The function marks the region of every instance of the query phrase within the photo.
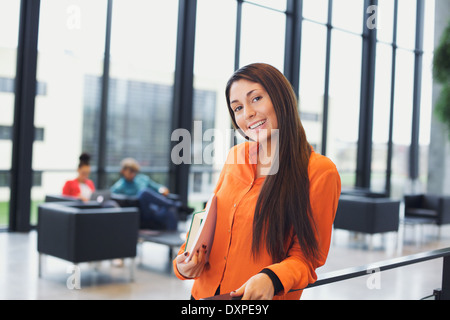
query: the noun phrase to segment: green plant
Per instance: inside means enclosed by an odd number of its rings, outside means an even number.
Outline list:
[[[435,108],[435,112],[437,116],[447,127],[450,135],[450,19],[448,25],[446,28],[441,37],[440,42],[434,53],[433,64],[433,78],[443,86]]]

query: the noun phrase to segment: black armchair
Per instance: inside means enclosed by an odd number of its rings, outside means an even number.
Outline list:
[[[399,227],[399,213],[400,201],[393,200],[389,198],[374,198],[345,195],[341,195],[338,206],[334,223],[334,228],[339,229],[343,229],[351,231],[372,234],[390,232],[397,232]]]
[[[70,196],[61,195],[57,194],[52,194],[50,195],[46,195],[45,200],[45,202],[77,202],[82,203],[82,200],[78,198]]]
[[[439,226],[450,224],[450,197],[446,196],[426,194],[421,194],[417,195],[404,195],[405,209],[404,214],[405,218],[420,219],[427,219]]]
[[[43,254],[49,255],[69,261],[75,264],[79,263],[122,258],[132,258],[136,257],[136,251],[139,223],[139,213],[137,208],[105,208],[96,202],[81,203],[77,202],[48,202],[38,206],[38,223],[37,230],[38,234],[37,247],[39,254],[39,277],[42,272],[41,262]],[[131,268],[131,276],[133,273],[133,262]]]

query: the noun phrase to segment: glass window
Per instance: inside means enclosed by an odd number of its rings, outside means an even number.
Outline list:
[[[304,20],[302,30],[302,44],[300,70],[300,82],[299,107],[301,119],[306,131],[308,139],[311,144],[317,152],[321,152],[322,138],[322,128],[324,92],[325,70],[327,31],[325,26],[309,22]]]
[[[378,43],[377,47],[376,58],[375,82],[373,122],[371,177],[371,190],[378,192],[385,192],[387,161],[387,154],[389,134],[391,87],[392,59],[392,47],[389,45]]]
[[[303,16],[304,18],[313,20],[319,22],[323,23],[327,23],[328,19],[328,0],[303,0]]]
[[[107,155],[107,161],[108,171],[119,171],[120,161],[126,157],[133,157],[140,163],[142,172],[149,175],[156,181],[167,185],[167,181],[168,163],[170,156],[170,137],[173,88],[175,64],[178,5],[178,0],[158,1],[136,0],[114,0],[112,23],[110,72],[108,106]]]
[[[332,15],[332,25],[339,28],[353,32],[361,34],[363,29],[363,23],[365,26],[364,16],[365,18],[365,7],[363,9],[364,1],[358,0],[333,0]]]
[[[244,3],[242,11],[242,26],[240,56],[240,67],[252,63],[261,62],[270,64],[282,71],[284,66],[285,32],[286,24],[286,19],[285,14],[250,4]]]
[[[36,222],[37,204],[45,199],[45,194],[61,194],[65,181],[76,178],[79,157],[83,150],[83,136],[89,132],[95,131],[98,127],[87,127],[84,121],[91,120],[86,118],[84,112],[86,101],[93,91],[100,97],[100,86],[91,86],[90,79],[102,77],[106,19],[106,0],[93,2],[88,0],[41,0],[38,49],[37,79],[43,86],[42,94],[36,96],[36,104],[34,124],[36,128],[42,128],[41,139],[35,141],[33,148],[33,171],[41,173],[40,180],[32,189],[32,201],[31,224]],[[97,107],[100,100],[95,101]]]
[[[424,24],[424,48],[423,48],[426,53],[433,53],[435,46],[434,40],[435,42],[435,0],[425,1]]]
[[[432,109],[433,99],[432,95],[433,91],[433,82],[432,69],[433,53],[428,52],[423,55],[422,80],[420,110],[419,146],[419,182],[420,180],[422,190],[425,192],[428,178],[428,154],[430,142],[431,129],[430,125],[432,120]]]
[[[353,187],[355,183],[356,161],[359,124],[361,65],[362,37],[339,31],[335,29],[332,33],[331,53],[330,86],[329,109],[329,122],[327,142],[327,155],[333,160],[340,172],[343,187]]]
[[[9,217],[10,183],[10,174],[12,154],[12,143],[11,139],[12,135],[11,129],[13,125],[14,117],[14,82],[16,71],[17,44],[20,8],[20,1],[10,0],[0,0],[0,40],[0,129],[0,201],[0,228],[8,225]]]
[[[397,39],[397,43],[399,47],[413,50],[415,48],[416,14],[416,1],[404,0],[398,0],[398,6]]]
[[[287,1],[285,0],[253,0],[249,1],[263,6],[264,6],[278,10],[285,11],[286,9]]]
[[[224,93],[227,80],[232,74],[234,70],[234,64],[236,16],[236,1],[210,0],[198,0],[197,7],[196,36],[194,70],[193,130],[192,163],[190,167],[189,186],[189,202],[191,206],[200,209],[210,196],[222,167],[231,144],[231,137],[227,136],[231,131],[231,123]],[[220,15],[211,15],[211,12],[220,12]]]
[[[422,76],[420,125],[419,140],[419,148],[420,152],[419,165],[419,179],[423,187],[426,186],[428,178],[428,150],[430,143],[432,108],[433,79],[432,74],[432,65],[434,45],[435,5],[435,0],[425,1],[424,39],[424,48]]]
[[[378,0],[378,7],[376,13],[376,17],[377,39],[384,42],[392,43],[393,39],[394,7],[394,0]]]
[[[413,93],[414,73],[414,53],[404,50],[397,50],[396,65],[396,79],[394,101],[394,121],[393,142],[394,146],[392,164],[391,188],[393,197],[399,198],[403,197],[403,194],[407,189],[409,178],[409,149],[411,142],[412,116]]]

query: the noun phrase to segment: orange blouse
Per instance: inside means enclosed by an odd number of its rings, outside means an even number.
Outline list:
[[[252,254],[252,240],[254,209],[265,177],[255,179],[256,173],[256,142],[246,142],[233,147],[230,151],[214,191],[217,197],[217,217],[214,240],[210,251],[209,262],[199,277],[195,279],[191,294],[197,299],[213,296],[219,286],[221,294],[230,292],[237,289],[250,278],[266,267],[277,275],[285,290],[276,295],[273,299],[299,299],[302,294],[302,290],[288,292],[292,289],[301,289],[317,280],[315,269],[325,264],[329,249],[333,224],[341,189],[340,177],[334,164],[327,158],[314,152],[311,153],[308,169],[310,184],[310,202],[317,229],[317,236],[320,252],[320,257],[314,261],[309,261],[304,257],[296,236],[286,258],[279,263],[273,263],[264,243],[260,244],[262,249],[255,258]],[[187,279],[178,272],[175,259],[173,265],[176,276],[182,280]],[[185,249],[185,243],[180,249],[179,254],[183,253]]]

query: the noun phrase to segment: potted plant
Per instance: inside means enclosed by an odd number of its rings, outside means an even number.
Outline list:
[[[433,64],[433,78],[443,86],[435,108],[435,113],[437,116],[446,126],[450,136],[450,20],[448,25],[441,36],[440,42],[434,53]]]

